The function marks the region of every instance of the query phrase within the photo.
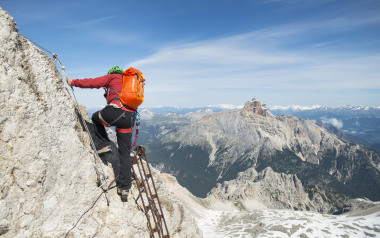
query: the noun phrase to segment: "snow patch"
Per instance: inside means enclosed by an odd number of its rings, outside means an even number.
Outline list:
[[[318,237],[380,237],[378,230],[380,227],[379,220],[380,212],[373,213],[363,216],[351,217],[347,215],[342,215],[336,216],[316,213],[287,210],[264,209],[260,209],[252,212],[239,212],[209,211],[208,215],[204,219],[198,220],[198,224],[203,231],[204,238],[239,237]]]
[[[141,117],[145,119],[152,119],[152,118],[154,115],[154,113],[147,109],[143,109],[139,112],[141,116]]]
[[[272,110],[296,110],[301,111],[308,110],[312,110],[321,108],[322,106],[319,105],[307,106],[294,105],[286,106],[274,105],[276,106],[270,106],[269,109]]]
[[[217,147],[213,139],[211,134],[209,133],[207,133],[207,139],[209,143],[212,148],[212,152],[210,154],[209,159],[210,157],[209,166],[213,163],[213,162],[215,159],[215,155],[217,151]]]
[[[210,105],[207,107],[213,108],[217,108],[229,110],[237,109],[241,109],[245,106],[244,105],[240,105],[238,106],[230,104],[218,104],[216,105]]]

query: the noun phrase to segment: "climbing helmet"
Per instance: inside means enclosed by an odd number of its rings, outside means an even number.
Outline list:
[[[123,69],[120,67],[116,65],[117,66],[113,66],[108,72],[108,74],[121,74],[123,73]]]

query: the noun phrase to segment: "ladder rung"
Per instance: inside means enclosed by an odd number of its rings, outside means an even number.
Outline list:
[[[153,198],[158,198],[158,195],[157,194],[153,194],[152,197]]]

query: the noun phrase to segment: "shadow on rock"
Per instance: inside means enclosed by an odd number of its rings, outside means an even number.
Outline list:
[[[81,113],[79,113],[77,107],[75,110],[77,117],[78,115],[79,121],[78,119],[81,129],[81,135],[79,136],[84,145],[91,150],[94,155],[95,155],[93,146],[92,146],[89,138],[88,138],[85,126],[87,126],[88,129],[95,147],[97,150],[100,158],[103,164],[107,166],[111,165],[113,170],[114,176],[116,178],[120,171],[120,165],[119,154],[117,145],[113,142],[106,142],[98,137],[95,131],[95,127],[91,120],[89,119],[87,109],[85,106],[81,105],[79,106]],[[85,121],[86,125],[82,122]],[[82,115],[83,117],[84,120],[82,120]]]

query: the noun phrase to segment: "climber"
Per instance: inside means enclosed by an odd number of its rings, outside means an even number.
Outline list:
[[[68,85],[83,88],[97,88],[104,87],[106,91],[104,95],[107,101],[107,105],[102,110],[95,112],[92,116],[92,120],[96,128],[95,134],[99,139],[105,143],[110,143],[110,140],[105,129],[105,127],[115,126],[117,133],[117,139],[120,163],[120,173],[117,180],[117,193],[120,195],[123,202],[127,201],[129,190],[131,187],[131,162],[130,155],[132,134],[135,118],[135,110],[127,107],[120,102],[119,93],[122,89],[123,79],[123,70],[118,66],[114,66],[109,70],[107,75],[94,78],[76,79],[66,78]]]

